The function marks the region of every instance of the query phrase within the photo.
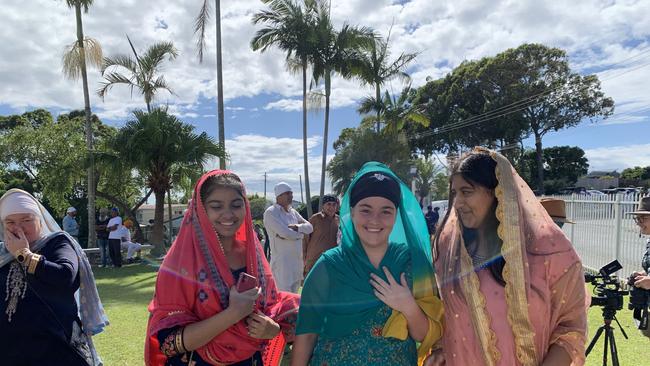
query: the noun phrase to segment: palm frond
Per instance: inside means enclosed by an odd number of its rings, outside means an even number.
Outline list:
[[[195,35],[198,34],[197,43],[197,53],[199,58],[199,62],[202,63],[204,50],[205,49],[206,29],[210,19],[210,15],[211,11],[210,2],[212,0],[204,0],[199,13],[196,18],[194,24],[194,31]]]
[[[148,47],[144,55],[140,59],[141,68],[143,73],[152,73],[158,70],[162,61],[164,61],[165,57],[169,57],[170,61],[174,59],[178,56],[178,51],[175,47],[172,42],[158,42]]]
[[[97,94],[104,100],[106,94],[114,85],[119,84],[125,84],[131,86],[131,90],[132,89],[137,86],[137,85],[132,82],[129,78],[119,73],[116,72],[106,73],[105,72],[104,77],[106,81],[100,83],[101,87],[97,90]]]
[[[119,55],[112,57],[106,57],[103,59],[101,71],[103,75],[109,67],[122,67],[126,69],[130,72],[134,74],[138,72],[137,67],[136,61],[133,60],[130,56],[124,55]]]
[[[62,65],[64,77],[71,80],[77,80],[81,75],[81,62],[82,64],[81,50],[77,41],[76,41],[65,47],[65,49],[62,57]],[[100,68],[102,63],[102,49],[100,44],[97,40],[87,37],[84,40],[84,58],[87,66],[92,66]]]
[[[167,90],[170,94],[175,95],[176,95],[174,91],[170,88],[163,76],[161,75],[151,83],[152,87],[155,90],[162,89]]]

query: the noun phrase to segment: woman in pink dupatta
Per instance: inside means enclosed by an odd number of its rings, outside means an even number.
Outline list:
[[[148,323],[145,350],[145,364],[151,365],[277,365],[282,355],[285,342],[292,340],[299,299],[297,295],[278,292],[270,268],[253,228],[250,209],[243,184],[235,174],[227,171],[212,171],[204,175],[196,185],[191,202],[183,220],[178,237],[167,254],[159,271],[153,300],[149,306],[150,318]],[[239,293],[235,287],[238,275],[243,272],[253,276],[259,280],[259,287]]]
[[[488,149],[476,148],[459,160],[451,175],[449,210],[434,242],[433,254],[440,294],[445,307],[445,331],[441,345],[442,349],[434,352],[428,364],[505,366],[520,365],[583,365],[585,361],[584,347],[587,328],[583,271],[580,259],[563,233],[553,222],[528,186],[519,176],[505,157]]]

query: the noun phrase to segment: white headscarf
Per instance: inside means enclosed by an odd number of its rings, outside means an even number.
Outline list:
[[[79,311],[79,316],[85,332],[90,336],[100,333],[109,323],[97,291],[91,267],[85,254],[75,239],[63,231],[48,211],[29,193],[19,189],[10,189],[0,199],[0,239],[4,242],[4,226],[3,221],[9,214],[26,213],[34,214],[41,222],[41,238],[35,242],[34,250],[40,249],[50,240],[50,236],[59,235],[65,235],[72,246],[79,260],[80,287],[75,295]],[[0,243],[0,268],[14,260],[13,255],[6,250],[4,243]],[[94,360],[94,365],[102,365],[89,336],[90,345]]]
[[[41,226],[41,231],[40,236],[44,236],[56,232],[61,231],[60,227],[54,219],[44,207],[29,193],[19,189],[9,189],[0,199],[0,241],[4,241],[4,221],[7,216],[15,214],[32,214],[40,220]]]

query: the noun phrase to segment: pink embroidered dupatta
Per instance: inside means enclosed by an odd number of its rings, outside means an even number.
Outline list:
[[[443,337],[443,347],[447,365],[540,365],[551,345],[556,344],[564,348],[571,356],[575,365],[584,365],[584,347],[586,332],[585,290],[580,260],[565,235],[553,222],[525,182],[518,175],[507,159],[498,153],[481,149],[489,154],[497,163],[496,172],[498,183],[495,193],[498,200],[497,217],[499,221],[498,234],[503,242],[501,253],[506,262],[503,272],[506,287],[495,289],[496,283],[482,283],[462,240],[462,226],[453,207],[442,231],[437,246],[433,248],[436,273],[441,297],[445,306],[445,333]],[[495,309],[503,309],[507,319],[494,319]],[[509,350],[512,354],[503,354],[503,350]],[[495,329],[508,330],[497,333]]]

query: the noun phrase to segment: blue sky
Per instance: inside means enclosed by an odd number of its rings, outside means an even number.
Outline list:
[[[492,55],[525,42],[536,42],[567,49],[573,69],[583,73],[597,73],[603,82],[603,92],[615,99],[617,113],[608,120],[551,133],[544,138],[544,146],[571,145],[585,149],[593,169],[615,170],[637,165],[650,165],[650,95],[646,92],[650,81],[650,24],[645,16],[650,12],[650,1],[576,1],[563,4],[530,0],[512,1],[446,1],[332,0],[333,19],[339,25],[345,21],[374,28],[385,36],[390,29],[393,53],[419,52],[418,60],[409,68],[414,86],[424,85],[426,77],[439,78],[449,72],[462,61]],[[256,28],[250,23],[251,15],[263,6],[256,0],[222,2],[224,76],[227,148],[231,156],[230,167],[241,175],[251,191],[261,191],[263,171],[269,171],[269,187],[283,179],[296,186],[302,170],[302,126],[300,106],[301,88],[300,77],[286,72],[283,55],[274,49],[264,54],[251,52],[248,43]],[[155,103],[165,104],[185,121],[216,137],[214,34],[208,33],[206,60],[200,65],[195,53],[192,23],[200,5],[197,1],[181,0],[171,2],[117,0],[110,2],[96,2],[84,18],[85,34],[101,42],[105,55],[129,53],[126,32],[140,51],[156,41],[172,40],[180,52],[179,58],[165,63],[163,72],[176,94],[160,93]],[[42,107],[56,114],[83,106],[81,84],[62,79],[60,70],[63,47],[75,40],[74,15],[62,2],[35,0],[30,2],[4,4],[0,23],[0,116]],[[331,144],[343,128],[357,126],[360,118],[355,111],[358,101],[373,91],[354,82],[334,78],[328,155],[333,154]],[[115,87],[103,101],[93,93],[91,97],[93,110],[107,123],[120,127],[134,108],[145,108],[142,98],[136,94],[132,98],[127,88]],[[322,149],[322,112],[310,112],[308,133],[312,191],[317,193]],[[102,77],[97,70],[89,73],[91,91],[96,90]],[[398,93],[404,85],[396,81],[386,87]]]

